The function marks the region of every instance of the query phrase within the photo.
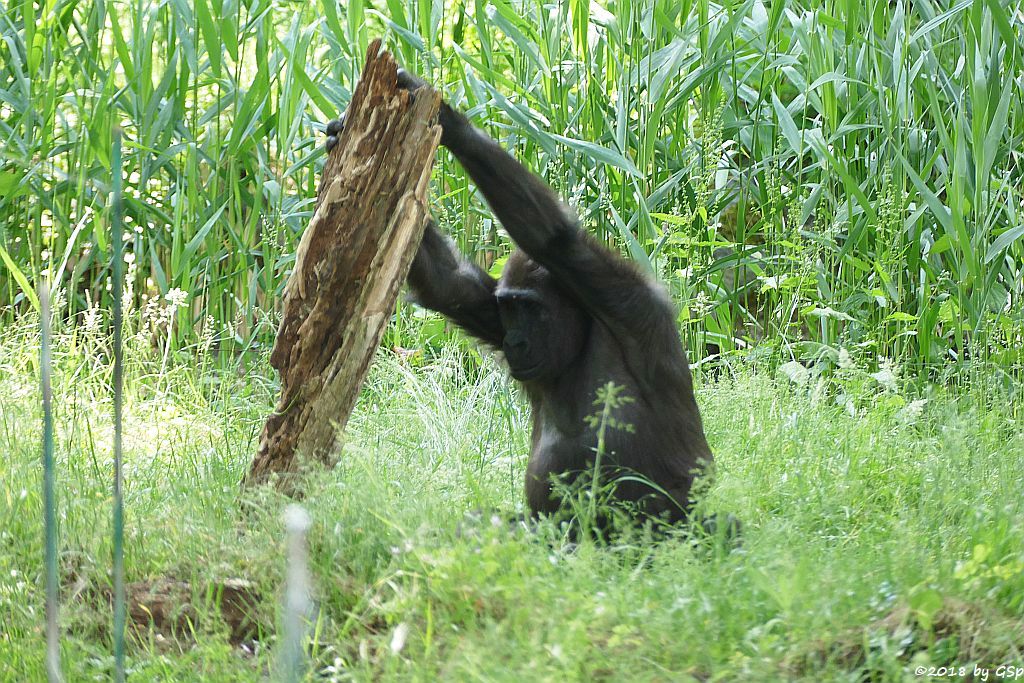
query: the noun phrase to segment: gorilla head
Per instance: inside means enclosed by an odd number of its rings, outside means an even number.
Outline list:
[[[501,344],[511,375],[521,381],[554,379],[565,372],[573,362],[579,359],[589,331],[589,319],[574,301],[558,287],[548,271],[530,259],[524,252],[516,250],[509,258],[495,292],[504,336]]]

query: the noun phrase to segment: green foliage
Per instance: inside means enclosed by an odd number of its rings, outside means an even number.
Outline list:
[[[1019,363],[1024,334],[1022,315],[1024,83],[1023,5],[1016,2],[825,3],[803,0],[729,3],[614,0],[579,2],[423,0],[280,5],[267,0],[182,2],[6,3],[0,17],[0,304],[37,307],[31,285],[45,272],[64,293],[72,317],[108,300],[111,130],[118,124],[126,131],[126,219],[132,232],[135,306],[177,290],[189,296],[171,336],[175,345],[227,330],[238,349],[269,340],[275,306],[309,213],[322,154],[318,125],[344,108],[370,38],[381,34],[403,63],[422,73],[574,203],[588,227],[666,280],[684,309],[681,318],[690,348],[701,358],[706,343],[728,352],[763,340],[766,353],[784,362],[852,348],[925,367],[968,357]],[[489,264],[509,248],[460,169],[445,157],[436,171],[436,212],[464,248]]]

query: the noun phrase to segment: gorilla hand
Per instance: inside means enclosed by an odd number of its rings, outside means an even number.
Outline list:
[[[347,112],[343,112],[338,118],[331,121],[327,124],[325,131],[327,136],[326,143],[326,149],[329,154],[337,144],[345,127],[346,117]],[[398,86],[403,89],[414,94],[416,90],[427,85],[424,81],[413,75],[403,69],[398,69]]]
[[[439,123],[442,127],[442,135],[441,144],[447,146],[455,140],[454,136],[447,133],[458,131],[462,125],[468,125],[468,121],[462,116],[454,112],[447,104],[442,101],[439,113]],[[338,118],[329,122],[326,127],[326,149],[329,154],[338,143],[346,124],[346,114],[344,111]],[[429,86],[425,81],[404,69],[399,68],[397,74],[397,86],[415,96],[416,91]]]
[[[410,93],[414,93],[421,88],[428,87],[426,81],[403,68],[398,68],[397,75],[397,84],[399,88],[409,91]]]
[[[342,113],[339,118],[331,121],[327,124],[326,129],[327,138],[326,143],[326,147],[328,154],[336,146],[344,129],[345,125],[346,114]]]
[[[467,118],[454,110],[442,99],[438,112],[438,122],[442,129],[440,144],[454,151],[459,144],[464,132],[472,128]],[[404,69],[399,67],[397,74],[397,83],[398,87],[407,91],[414,96],[419,89],[431,87],[424,80]]]

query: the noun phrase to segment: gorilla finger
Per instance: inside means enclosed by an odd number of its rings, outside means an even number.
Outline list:
[[[420,88],[426,86],[426,82],[403,68],[399,68],[397,74],[397,85],[402,88],[410,92],[414,92]]]
[[[327,137],[326,144],[326,148],[327,152],[331,152],[336,145],[337,145],[338,141],[338,137],[332,135]]]
[[[345,114],[342,114],[339,118],[331,121],[327,124],[326,131],[327,135],[335,137],[339,136],[344,129],[345,125]]]

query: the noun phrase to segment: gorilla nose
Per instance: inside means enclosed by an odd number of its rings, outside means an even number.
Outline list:
[[[526,351],[528,345],[525,336],[517,334],[507,334],[504,344],[507,353],[520,354]]]

